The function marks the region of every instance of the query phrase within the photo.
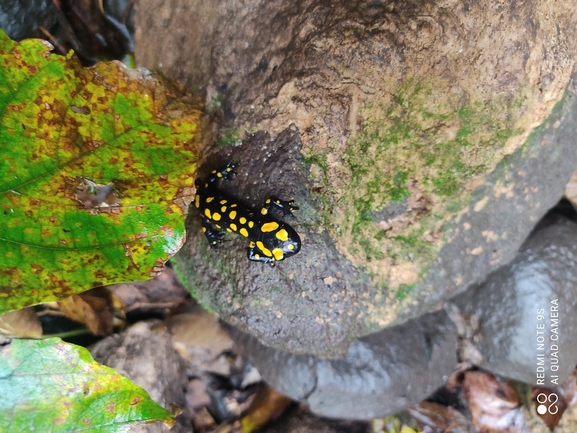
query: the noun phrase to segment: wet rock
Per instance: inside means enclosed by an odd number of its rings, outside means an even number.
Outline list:
[[[499,375],[536,385],[552,386],[563,382],[567,379],[577,363],[577,259],[577,224],[564,218],[557,217],[544,221],[525,243],[513,261],[490,275],[485,282],[456,297],[453,301],[464,313],[477,315],[480,333],[476,346],[482,356],[481,367]]]
[[[264,346],[253,337],[239,331],[232,331],[233,337],[269,384],[281,392],[296,400],[306,403],[314,413],[332,418],[371,419],[395,413],[422,401],[444,383],[456,365],[456,332],[454,326],[443,310],[357,340],[353,344],[343,359],[333,360],[323,359],[308,355],[294,355]]]
[[[193,208],[187,223],[187,242],[172,261],[178,273],[186,278],[189,288],[195,287],[197,297],[204,303],[217,310],[228,323],[258,336],[272,346],[281,347],[293,353],[305,352],[314,347],[326,356],[338,357],[345,353],[354,335],[362,332],[359,318],[368,314],[367,306],[358,302],[358,297],[369,289],[365,286],[371,277],[361,269],[357,269],[337,251],[327,232],[323,230],[318,211],[323,205],[321,201],[311,195],[307,168],[300,157],[301,135],[293,124],[275,138],[262,131],[252,135],[239,146],[211,155],[212,166],[201,167],[200,179],[206,178],[205,170],[224,165],[231,160],[240,162],[235,178],[230,182],[221,182],[220,189],[257,211],[268,196],[275,195],[284,199],[295,199],[299,208],[294,217],[283,219],[296,229],[303,241],[304,248],[295,256],[278,263],[274,268],[260,263],[248,262],[246,255],[247,242],[245,238],[232,234],[227,236],[225,244],[217,250],[211,250],[201,229],[201,218]]]
[[[577,165],[575,68],[577,24],[571,0],[530,0],[505,7],[489,0],[474,2],[367,1],[346,2],[260,0],[200,2],[144,0],[138,3],[136,56],[141,65],[156,68],[200,91],[215,122],[205,129],[205,147],[198,164],[200,177],[226,156],[242,155],[242,163],[250,166],[234,184],[242,200],[256,206],[266,192],[290,195],[304,206],[294,225],[303,236],[302,252],[271,270],[245,260],[245,240],[230,240],[217,259],[206,254],[206,245],[198,241],[199,222],[189,221],[190,240],[179,255],[180,273],[189,277],[188,287],[205,304],[219,313],[223,319],[252,334],[267,345],[295,353],[342,358],[354,339],[401,323],[433,310],[511,260],[538,220],[562,197],[564,186]],[[292,123],[298,131],[299,146],[279,146],[294,154],[277,153],[274,160],[265,159]],[[260,140],[244,139],[246,131],[259,131]],[[276,141],[266,144],[262,133]]]

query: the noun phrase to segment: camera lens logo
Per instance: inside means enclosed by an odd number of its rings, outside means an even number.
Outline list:
[[[553,415],[557,413],[559,409],[556,404],[558,400],[558,395],[554,393],[549,393],[551,394],[539,393],[536,398],[538,404],[537,409],[537,413],[541,415],[548,413]]]

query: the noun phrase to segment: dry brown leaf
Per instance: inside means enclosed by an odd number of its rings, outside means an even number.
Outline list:
[[[112,334],[114,318],[113,311],[114,311],[111,293],[104,287],[99,287],[90,290],[79,295],[73,295],[59,302],[59,309],[70,319],[83,324],[95,335],[105,336]]]
[[[283,414],[290,404],[292,400],[269,386],[263,386],[258,392],[247,413],[241,420],[242,428],[243,432],[249,433],[254,431]]]
[[[209,412],[206,407],[202,407],[197,411],[193,411],[193,417],[192,417],[195,429],[194,431],[204,432],[208,431],[212,431],[217,427],[217,423]]]
[[[27,307],[22,309],[13,311],[0,315],[0,334],[7,337],[20,338],[38,338],[42,336],[42,326],[33,307]]]
[[[474,371],[465,372],[463,383],[463,393],[469,405],[474,427],[481,433],[524,433],[528,431],[524,423],[521,411],[521,403],[516,390],[508,383],[499,382],[495,376],[489,373]]]

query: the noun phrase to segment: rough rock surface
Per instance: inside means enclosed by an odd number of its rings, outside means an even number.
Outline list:
[[[577,305],[577,224],[563,218],[545,220],[523,246],[513,261],[490,275],[486,281],[457,296],[453,301],[463,312],[477,315],[481,332],[477,347],[483,358],[479,365],[494,373],[536,385],[553,386],[563,383],[569,376],[577,363],[577,318],[575,314]]]
[[[171,335],[163,328],[158,330],[154,329],[154,322],[139,322],[123,333],[108,337],[91,347],[90,351],[94,359],[98,362],[113,368],[136,383],[148,392],[151,398],[166,409],[170,411],[172,405],[179,407],[185,407],[184,385],[188,382],[183,362],[174,350]],[[131,433],[163,433],[168,431],[182,433],[191,431],[191,422],[185,413],[176,418],[176,425],[171,430],[161,423],[137,425],[130,430]]]
[[[222,182],[221,189],[257,210],[269,195],[273,194],[285,199],[296,197],[299,208],[295,218],[285,218],[299,233],[304,245],[298,256],[280,262],[273,268],[267,265],[249,262],[246,256],[247,239],[229,234],[224,246],[215,251],[211,249],[201,229],[201,220],[196,209],[192,209],[187,225],[187,243],[172,261],[175,268],[185,279],[204,303],[215,308],[231,324],[259,335],[268,335],[267,343],[296,352],[321,343],[325,355],[339,355],[350,342],[349,334],[358,335],[363,333],[358,318],[368,314],[366,306],[357,302],[357,298],[368,290],[364,282],[369,280],[369,275],[356,268],[344,257],[340,255],[326,232],[318,229],[321,225],[318,214],[322,204],[309,193],[308,169],[299,157],[301,144],[298,131],[293,125],[273,140],[267,133],[259,132],[247,139],[241,147],[229,148],[212,158],[214,167],[225,165],[228,160],[240,161],[237,175],[230,183]],[[199,178],[204,179],[207,173],[201,172]]]
[[[254,337],[236,330],[232,330],[233,337],[267,382],[278,390],[292,398],[306,403],[314,413],[327,417],[357,419],[372,419],[392,414],[407,408],[423,400],[443,384],[456,366],[456,329],[444,311],[440,311],[356,340],[351,346],[345,357],[339,360],[327,360],[308,355],[294,355],[261,345]]]
[[[274,139],[292,123],[299,129],[310,188],[284,183],[276,165],[264,163],[260,172],[246,174],[272,180],[269,189],[295,193],[297,202],[320,203],[304,214],[307,234],[315,230],[318,236],[303,239],[303,252],[249,283],[244,267],[260,265],[236,262],[231,270],[199,262],[194,238],[180,258],[181,274],[185,267],[203,269],[188,285],[203,302],[220,313],[226,320],[257,336],[265,344],[295,352],[337,357],[345,354],[352,339],[439,308],[444,302],[510,260],[535,224],[562,196],[565,183],[577,165],[577,149],[573,140],[577,122],[575,76],[577,5],[572,1],[534,0],[506,5],[490,1],[374,1],[346,2],[260,0],[193,3],[181,1],[140,0],[137,11],[136,54],[138,63],[184,81],[204,94],[209,112],[222,123],[209,122],[201,167],[211,168],[222,155],[233,154],[246,131],[266,130]],[[294,268],[308,276],[296,292],[289,278]],[[263,156],[263,147],[248,145],[248,160]],[[340,271],[327,273],[335,259],[347,262]],[[323,284],[333,287],[335,299],[327,303]],[[312,263],[306,251],[325,251]],[[311,311],[304,310],[300,297],[309,299]],[[241,286],[234,288],[232,273],[238,273]],[[262,189],[243,195],[255,201]]]

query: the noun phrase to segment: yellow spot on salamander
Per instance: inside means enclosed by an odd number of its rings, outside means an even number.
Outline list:
[[[195,196],[195,206],[197,209],[200,208],[200,196],[201,195],[197,194]]]
[[[235,231],[237,231],[237,227],[236,224],[232,223],[231,222],[230,227],[231,229]]]
[[[239,221],[241,225],[242,224],[245,224],[247,220],[246,219],[245,217],[240,217]]]
[[[265,203],[268,204],[272,201],[271,200],[270,198],[266,200]]]
[[[252,241],[249,243],[249,247],[251,248],[255,247],[255,243],[256,242]]]
[[[227,200],[223,199],[221,200],[220,201],[221,206],[222,205],[227,203]]]
[[[283,241],[287,241],[288,239],[288,232],[284,228],[280,230],[274,235],[280,240]],[[293,247],[294,249],[294,246]]]
[[[272,257],[272,254],[270,250],[266,248],[262,242],[261,241],[257,241],[256,244],[257,248],[262,251],[264,255],[268,257]]]
[[[264,215],[265,215],[269,212],[268,211],[266,208],[262,208],[261,210],[261,214]]]
[[[260,259],[260,255],[259,254],[255,254],[254,256],[256,259]]]
[[[224,212],[222,213],[226,212],[227,207],[226,206],[222,206],[221,208],[221,212]]]
[[[237,212],[233,210],[233,212],[232,210],[229,214],[229,218],[232,220],[234,220],[237,214]]]
[[[213,212],[212,217],[213,220],[216,221],[220,221],[221,217],[221,215],[219,213],[215,212]]]
[[[232,230],[229,228],[227,228],[226,231],[230,233],[232,233]]]
[[[237,204],[234,204],[234,203],[229,206],[232,208],[238,207],[237,206]]]
[[[217,174],[216,172],[217,177],[221,178],[223,176],[222,173],[218,172]]]
[[[295,246],[294,244],[290,244],[286,247],[289,248],[287,249],[294,250]]]
[[[217,229],[221,229],[222,227],[220,225],[216,224],[215,225]]]
[[[211,219],[211,213],[209,209],[205,209],[204,212],[205,216],[210,219]]]
[[[206,233],[207,230],[206,227],[202,227],[202,232],[205,233]]]
[[[283,253],[282,249],[278,248],[274,248],[276,249],[273,249],[272,253],[276,260],[282,260],[284,256]]]
[[[253,228],[254,227],[254,223],[253,221],[249,221],[248,224],[249,228]]]
[[[214,197],[209,197],[206,199],[206,203],[209,203],[213,201],[214,199]]]
[[[241,228],[239,231],[240,234],[245,237],[248,237],[249,235],[248,231],[244,228]]]
[[[263,232],[271,232],[275,230],[279,227],[279,224],[277,222],[271,221],[273,222],[269,222],[262,225],[261,230]]]

